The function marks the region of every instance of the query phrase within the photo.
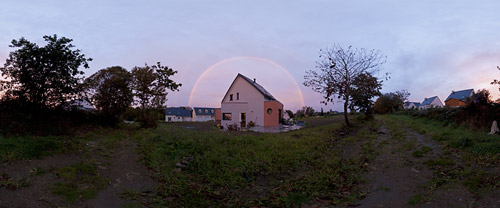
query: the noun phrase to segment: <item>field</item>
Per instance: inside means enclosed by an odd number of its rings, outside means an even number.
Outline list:
[[[500,203],[500,136],[466,130],[461,127],[406,116],[384,115],[368,121],[352,118],[356,126],[348,128],[343,125],[343,117],[312,118],[306,119],[307,126],[299,130],[276,134],[249,132],[224,132],[213,127],[213,123],[160,123],[157,129],[141,129],[135,124],[125,124],[116,129],[96,129],[77,132],[72,136],[44,137],[18,137],[0,138],[0,207],[241,207],[318,207],[322,206],[399,207],[498,207]]]

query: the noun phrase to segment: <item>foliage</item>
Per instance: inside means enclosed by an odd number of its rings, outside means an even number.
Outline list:
[[[382,81],[380,81],[375,77],[368,73],[364,72],[355,77],[352,85],[352,100],[349,107],[353,111],[358,110],[366,114],[371,114],[373,107],[373,102],[372,98],[376,96],[381,96],[380,90],[382,87]]]
[[[90,101],[96,106],[103,118],[106,118],[106,123],[114,125],[114,124],[118,123],[120,117],[127,109],[133,101],[133,97],[131,88],[132,80],[131,74],[125,69],[119,66],[115,66],[100,70],[85,80],[86,88]]]
[[[135,67],[132,69],[133,85],[133,92],[138,102],[141,106],[142,110],[142,120],[146,122],[146,114],[145,110],[153,108],[159,110],[165,108],[166,97],[168,93],[167,90],[175,91],[183,85],[175,82],[169,78],[178,72],[166,66],[162,66],[159,61],[157,65],[149,66],[146,63],[144,67]]]
[[[500,85],[500,80],[495,79],[490,83],[493,85]],[[497,66],[497,69],[500,70],[500,66]],[[500,88],[499,89],[500,91]]]
[[[68,100],[74,99],[82,91],[80,86],[82,79],[80,76],[84,73],[78,69],[82,66],[88,69],[88,62],[93,59],[86,58],[79,49],[73,50],[72,40],[64,37],[58,39],[57,35],[43,37],[47,44],[42,47],[23,38],[16,40],[12,40],[10,47],[19,49],[10,53],[3,68],[0,69],[4,78],[1,82],[2,86],[1,90],[5,92],[7,97],[18,99],[22,101],[34,103],[43,107],[54,107]]]
[[[54,172],[57,176],[63,180],[63,182],[59,182],[54,184],[51,189],[54,194],[62,196],[65,200],[72,203],[78,200],[86,200],[91,199],[97,196],[98,191],[103,189],[107,187],[108,181],[104,178],[100,176],[96,168],[92,164],[83,162],[72,165],[60,167],[55,170]]]
[[[404,103],[408,98],[410,94],[410,93],[405,90],[402,90],[394,92],[386,93],[380,96],[376,101],[374,107],[374,111],[377,113],[382,114],[394,112],[405,109],[404,108]]]
[[[463,126],[469,129],[474,130],[489,131],[492,123],[500,117],[500,104],[492,102],[488,91],[483,89],[476,91],[471,98],[466,100],[466,106],[455,108],[433,108],[418,110],[409,110],[397,112],[397,114],[402,114],[436,120],[443,121],[446,125]]]
[[[91,127],[97,125],[97,115],[91,112],[82,111],[77,109],[71,109],[67,110],[60,108],[51,109],[47,108],[40,108],[37,104],[24,102],[18,99],[6,99],[4,96],[4,100],[0,100],[0,134],[7,135],[37,135],[41,136],[48,135],[55,135],[72,134],[75,129],[79,129]]]
[[[287,110],[284,112],[288,114],[290,118],[294,118],[294,114],[291,110]]]
[[[297,110],[295,114],[297,118],[298,117],[304,117],[313,116],[315,112],[315,111],[312,107],[308,106],[303,106],[302,109]]]
[[[311,88],[315,91],[323,94],[324,99],[323,103],[334,102],[335,99],[341,99],[344,103],[344,116],[346,124],[350,125],[347,113],[348,113],[348,108],[351,104],[353,97],[353,93],[359,85],[363,85],[363,82],[357,82],[358,86],[353,85],[356,78],[362,74],[368,74],[372,76],[379,71],[383,63],[385,63],[386,57],[382,55],[380,51],[376,50],[369,50],[362,48],[357,49],[351,46],[344,48],[337,44],[336,43],[333,47],[320,50],[320,59],[317,63],[316,68],[318,70],[310,70],[306,72],[304,85]],[[366,103],[366,102],[358,100],[357,103]],[[357,97],[360,99],[363,97],[359,96]]]

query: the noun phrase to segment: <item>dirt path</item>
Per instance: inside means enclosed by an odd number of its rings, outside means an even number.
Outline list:
[[[379,155],[368,165],[368,172],[364,175],[368,182],[368,196],[359,202],[359,207],[406,207],[414,195],[421,188],[421,184],[426,183],[432,176],[432,171],[423,165],[422,162],[431,157],[435,157],[441,151],[437,145],[420,135],[416,135],[415,132],[407,131],[400,131],[399,137],[393,135],[394,133],[386,128],[385,123],[381,127],[377,146]],[[416,150],[423,146],[430,147],[432,150],[422,157],[418,158],[411,155]]]
[[[146,206],[140,202],[132,202],[121,198],[120,195],[126,192],[136,193],[142,196],[147,196],[153,194],[157,183],[151,178],[148,169],[139,160],[139,156],[136,151],[136,145],[129,140],[125,140],[120,142],[119,146],[114,152],[111,158],[102,157],[97,160],[102,165],[98,165],[102,176],[110,180],[110,184],[106,189],[99,192],[96,198],[89,200],[87,203],[89,207],[103,208],[112,207],[122,207],[126,205],[134,207],[142,207]]]

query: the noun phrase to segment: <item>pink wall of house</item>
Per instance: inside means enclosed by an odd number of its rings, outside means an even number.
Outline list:
[[[264,104],[264,126],[269,127],[277,127],[279,126],[279,122],[282,117],[283,113],[283,106],[284,105],[279,102],[274,100],[275,101],[265,101]]]

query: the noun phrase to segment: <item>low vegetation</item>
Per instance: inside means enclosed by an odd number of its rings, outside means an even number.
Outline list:
[[[373,158],[373,148],[366,146],[361,154],[349,159],[343,158],[341,152],[335,147],[338,140],[336,132],[344,126],[339,123],[309,128],[299,131],[277,134],[231,133],[216,131],[197,132],[171,126],[163,125],[158,128],[136,132],[134,137],[140,146],[139,150],[144,155],[145,163],[155,171],[155,177],[162,183],[157,203],[163,206],[186,206],[190,207],[223,206],[294,206],[316,200],[323,200],[334,204],[354,202],[365,194],[360,186],[364,181],[362,177],[366,161]],[[365,132],[367,136],[375,132]]]

